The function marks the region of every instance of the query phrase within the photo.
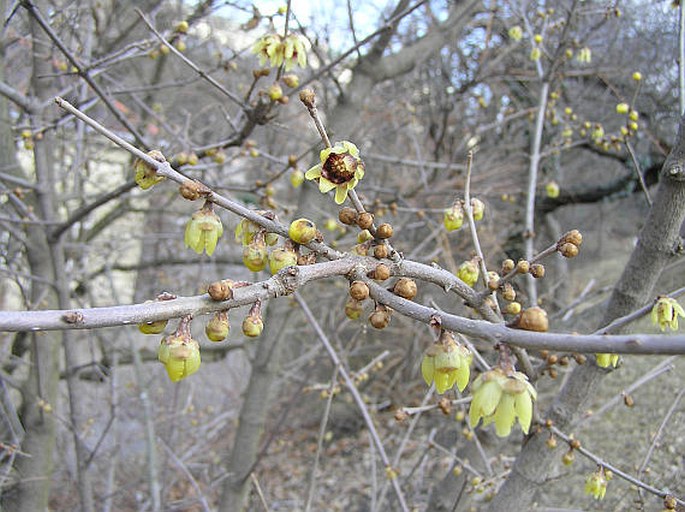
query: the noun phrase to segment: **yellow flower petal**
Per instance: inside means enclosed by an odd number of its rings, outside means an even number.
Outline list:
[[[340,204],[344,203],[344,202],[347,197],[348,191],[347,187],[344,187],[338,186],[336,190],[335,199],[336,204]]]
[[[533,408],[531,395],[526,391],[515,396],[515,412],[518,417],[519,423],[524,434],[528,434],[532,418],[532,414]]]
[[[322,165],[321,164],[317,164],[308,170],[305,174],[305,178],[308,180],[312,180],[321,176],[322,169]]]
[[[506,393],[502,395],[495,413],[494,418],[497,436],[502,437],[507,437],[510,433],[516,417],[515,408],[515,397]]]
[[[319,181],[319,189],[321,193],[326,193],[336,187],[336,185],[327,179],[323,177],[321,177]]]
[[[422,361],[421,366],[421,372],[424,380],[429,387],[433,381],[434,375],[434,370],[433,357],[425,356]]]

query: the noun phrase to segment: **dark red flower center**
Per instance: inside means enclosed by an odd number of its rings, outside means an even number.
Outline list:
[[[322,176],[334,184],[339,185],[349,182],[354,178],[357,166],[361,164],[360,160],[348,154],[336,154],[332,153],[328,157],[322,167]]]

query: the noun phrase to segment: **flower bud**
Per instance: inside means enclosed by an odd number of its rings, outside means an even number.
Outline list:
[[[629,105],[626,103],[624,103],[623,102],[616,105],[616,112],[621,115],[624,115],[629,113],[630,109]]]
[[[305,245],[312,241],[316,236],[317,230],[315,224],[310,220],[305,218],[301,218],[291,222],[289,229],[289,237],[295,242],[302,245]]]
[[[475,261],[471,260],[462,263],[459,268],[457,273],[457,277],[470,287],[473,287],[476,283],[478,279],[479,275],[479,270],[478,266]]]
[[[265,243],[263,241],[259,242],[254,242],[243,248],[243,263],[251,272],[258,272],[264,269],[266,265],[268,257],[267,251]]]
[[[363,312],[363,306],[361,302],[351,298],[345,303],[345,313],[348,318],[352,320],[358,320]]]
[[[528,273],[530,269],[530,265],[528,261],[524,259],[520,259],[516,265],[516,270],[519,274],[523,274]]]
[[[194,180],[189,180],[182,183],[179,188],[179,192],[182,197],[190,201],[194,201],[200,198],[209,194],[210,192],[208,188],[199,182]]]
[[[521,304],[518,302],[511,302],[505,306],[505,313],[507,314],[516,315],[520,313],[521,311]]]
[[[573,450],[568,450],[562,457],[562,463],[567,466],[568,466],[572,465],[575,459],[575,454]]]
[[[166,327],[168,320],[157,320],[159,321],[146,322],[138,324],[139,331],[144,334],[159,334],[163,332]]]
[[[283,91],[280,85],[276,82],[275,82],[268,88],[267,93],[269,97],[272,101],[276,101],[280,100],[283,96]]]
[[[515,266],[514,260],[510,259],[505,259],[502,263],[502,267],[501,274],[505,275],[509,273],[514,270]]]
[[[447,231],[449,232],[460,229],[463,224],[464,213],[461,201],[456,201],[451,207],[444,210],[443,223]]]
[[[381,263],[376,266],[374,270],[370,272],[369,277],[377,281],[383,281],[387,280],[390,276],[390,269],[385,264]]]
[[[212,300],[217,301],[223,301],[227,300],[232,299],[233,295],[232,289],[234,284],[232,280],[228,279],[212,283],[208,288],[208,294]]]
[[[162,339],[158,351],[158,358],[165,366],[168,376],[172,382],[176,382],[194,373],[199,369],[201,362],[199,346],[198,342],[185,335],[175,333]]]
[[[538,306],[533,306],[521,312],[520,314],[514,322],[513,327],[525,330],[540,332],[546,332],[548,329],[548,320],[546,311]]]
[[[356,224],[358,215],[356,210],[352,208],[348,207],[343,207],[339,212],[338,217],[341,222],[346,225],[351,225]]]
[[[579,247],[582,243],[583,239],[582,235],[579,230],[575,229],[565,233],[557,242],[557,248],[566,243],[570,243]]]
[[[559,253],[563,256],[567,258],[572,258],[578,255],[579,251],[578,246],[571,243],[565,243],[557,248]]]
[[[514,289],[512,284],[508,282],[505,282],[502,288],[502,292],[501,294],[503,299],[509,302],[514,301],[516,297],[516,292]]]
[[[393,236],[393,229],[391,225],[387,223],[382,223],[384,224],[379,225],[377,229],[376,234],[377,238],[382,239],[387,239]]]
[[[479,221],[483,219],[485,209],[485,205],[480,199],[476,198],[471,198],[471,205],[472,213],[474,221]]]
[[[373,224],[374,220],[374,215],[368,212],[361,212],[357,217],[356,222],[359,227],[363,230],[367,230],[371,228]]]
[[[274,275],[284,268],[297,265],[298,256],[296,251],[290,247],[285,247],[272,250],[268,257],[268,261],[271,274]]]
[[[291,172],[290,177],[290,182],[293,187],[294,188],[298,188],[301,186],[304,181],[304,173],[299,169],[295,169]]]
[[[386,328],[390,321],[390,312],[387,307],[381,305],[377,305],[373,313],[369,317],[369,321],[373,327],[380,330]]]
[[[412,279],[403,277],[398,280],[395,284],[393,288],[393,292],[397,295],[408,300],[412,300],[416,296],[417,292],[417,287],[416,282]]]
[[[174,29],[177,33],[184,34],[188,33],[189,26],[188,22],[185,20],[178,22]]]
[[[242,331],[245,336],[250,337],[260,337],[264,327],[261,311],[261,301],[256,301],[251,308],[248,314],[244,319],[242,323]]]
[[[389,251],[388,246],[383,243],[384,244],[379,244],[374,246],[374,257],[378,259],[384,259],[388,257],[389,255]]]
[[[299,78],[297,75],[290,73],[292,74],[287,74],[282,77],[283,82],[289,87],[292,88],[297,88],[299,85]]]
[[[205,328],[205,333],[208,339],[213,342],[219,342],[225,340],[229,333],[230,327],[228,319],[228,315],[226,311],[222,311],[215,314],[211,320],[207,324]]]
[[[352,298],[357,301],[362,301],[369,297],[369,289],[367,285],[362,281],[355,281],[350,285],[349,293]]]
[[[165,178],[157,174],[156,169],[141,159],[137,159],[134,163],[135,179],[136,183],[144,190],[148,189],[163,180]],[[151,158],[162,163],[167,162],[164,156],[159,150],[151,150],[146,154]]]
[[[534,278],[539,279],[545,276],[545,267],[541,264],[537,263],[530,265],[530,273]]]
[[[560,193],[560,188],[557,182],[555,181],[550,181],[545,185],[545,189],[547,196],[548,197],[552,199],[559,197]]]
[[[357,242],[358,244],[362,244],[368,241],[373,239],[373,235],[371,233],[368,229],[363,229],[365,230],[360,231],[357,236]]]

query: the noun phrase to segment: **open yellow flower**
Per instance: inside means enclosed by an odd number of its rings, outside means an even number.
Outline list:
[[[254,45],[251,51],[258,56],[260,61],[260,66],[264,66],[267,61],[268,60],[271,67],[278,67],[283,63],[285,46],[282,41],[280,36],[273,34],[269,34],[260,38]]]
[[[455,342],[451,335],[447,335],[443,341],[434,344],[425,351],[422,361],[421,368],[422,375],[427,385],[434,382],[438,393],[441,394],[450,389],[456,384],[459,391],[463,391],[469,382],[472,355],[469,349]]]
[[[349,191],[354,188],[364,175],[365,169],[363,161],[359,157],[359,149],[352,143],[347,141],[338,142],[332,147],[320,151],[320,163],[309,169],[304,176],[309,180],[319,179],[319,191],[324,194],[336,188],[335,199],[336,204],[342,204],[345,200]]]
[[[473,397],[469,411],[469,419],[471,427],[475,427],[482,417],[484,426],[494,422],[497,436],[504,437],[509,435],[517,418],[524,434],[528,434],[532,419],[533,401],[537,399],[537,393],[524,374],[516,371],[507,373],[499,367],[478,376],[472,385]]]
[[[184,240],[186,246],[192,248],[198,255],[205,251],[209,257],[212,255],[219,239],[223,233],[223,226],[220,218],[213,210],[212,203],[207,202],[203,208],[194,213],[186,225]]]
[[[672,330],[678,330],[678,316],[685,317],[685,312],[676,299],[663,296],[658,298],[651,311],[651,321],[663,331],[668,327]]]
[[[599,469],[587,477],[585,485],[585,493],[593,496],[595,500],[600,500],[604,498],[606,493],[608,483],[608,479],[605,475],[603,468],[599,468]]]
[[[305,68],[307,64],[307,58],[305,45],[301,37],[292,33],[286,37],[283,50],[285,66],[285,70],[290,71],[297,63],[301,68]]]

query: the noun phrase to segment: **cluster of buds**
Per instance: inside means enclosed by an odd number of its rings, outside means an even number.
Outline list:
[[[134,163],[135,179],[136,182],[141,189],[145,190],[150,188],[164,179],[164,177],[157,174],[156,168],[141,159],[137,159]],[[162,163],[166,162],[166,159],[160,151],[156,150],[151,150],[146,154],[152,159]]]
[[[448,208],[443,211],[443,224],[448,232],[454,231],[460,229],[463,224],[465,214],[464,201],[462,200],[457,200]],[[485,210],[485,204],[479,198],[472,198],[470,201],[471,211],[474,221],[479,221],[483,219]]]
[[[284,38],[276,34],[269,34],[260,38],[252,48],[252,52],[258,56],[260,61],[260,66],[264,66],[268,60],[271,67],[279,67],[285,64],[285,70],[290,71],[296,64],[303,68],[307,66],[307,56],[304,41],[297,34],[290,34]]]
[[[213,254],[219,239],[223,233],[223,227],[220,217],[213,211],[213,203],[207,200],[201,209],[194,213],[186,225],[184,240],[186,246],[192,249],[198,254],[202,254],[203,250],[209,257]]]
[[[305,178],[309,180],[318,180],[319,189],[322,194],[335,189],[335,202],[340,205],[346,200],[349,191],[353,189],[364,176],[365,168],[363,161],[359,157],[359,150],[353,143],[346,141],[341,141],[330,147],[323,149],[320,153],[320,163],[309,169],[305,174]]]
[[[457,385],[460,392],[466,388],[470,377],[470,366],[472,359],[472,354],[468,348],[456,342],[453,335],[446,331],[442,331],[440,339],[426,350],[422,359],[421,368],[422,375],[427,385],[435,384],[437,392],[441,394]]]
[[[533,401],[537,399],[537,392],[523,373],[511,370],[507,371],[498,367],[479,375],[472,384],[473,396],[469,411],[469,419],[471,427],[476,427],[482,418],[484,426],[494,422],[496,429],[496,434],[500,437],[505,437],[509,435],[514,424],[517,419],[524,434],[528,434],[532,419]]]
[[[594,497],[595,500],[600,500],[604,498],[606,493],[608,482],[611,476],[610,472],[604,470],[604,468],[600,466],[597,470],[588,476],[585,483],[585,493]]]
[[[583,239],[582,234],[576,228],[564,234],[556,243],[556,250],[563,256],[567,258],[572,258],[578,255],[580,246],[581,246]]]
[[[267,263],[273,263],[273,268],[277,271],[290,264],[294,264],[288,254],[280,254],[282,251],[270,261],[267,246],[275,245],[278,240],[278,236],[274,233],[267,233],[264,228],[253,222],[246,219],[242,219],[235,229],[235,240],[243,246],[243,263],[251,272],[258,272],[264,269]],[[266,217],[268,217],[268,212],[260,212]],[[287,248],[283,246],[283,252]]]
[[[185,378],[194,373],[199,369],[201,362],[199,345],[197,341],[193,340],[190,335],[190,317],[184,317],[180,322],[176,332],[163,338],[158,349],[158,360],[163,363],[169,377],[172,382],[176,382]]]

